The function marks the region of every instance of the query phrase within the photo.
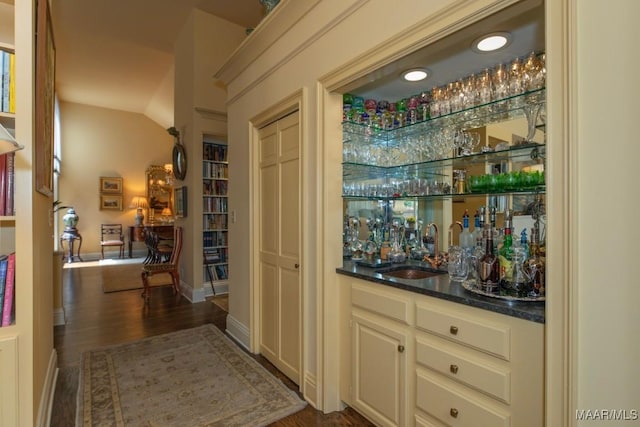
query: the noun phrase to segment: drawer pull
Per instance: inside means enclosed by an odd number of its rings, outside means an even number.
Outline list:
[[[450,333],[453,335],[457,335],[458,331],[458,328],[459,327],[451,325],[453,326],[450,326]]]
[[[403,353],[405,349],[406,348],[402,345],[398,345],[398,352]]]
[[[452,408],[451,407],[450,412],[451,417],[456,418],[457,418],[458,414],[458,410],[456,408]]]
[[[454,374],[457,374],[458,372],[458,366],[454,364],[451,364],[450,367],[450,372]]]

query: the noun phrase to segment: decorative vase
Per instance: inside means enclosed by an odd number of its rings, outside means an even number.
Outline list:
[[[267,15],[276,7],[279,2],[279,0],[260,0],[260,2],[265,8],[266,13]]]
[[[77,224],[79,220],[79,216],[78,216],[73,208],[71,208],[67,210],[67,212],[63,217],[63,222],[65,225],[65,229],[75,229]]]

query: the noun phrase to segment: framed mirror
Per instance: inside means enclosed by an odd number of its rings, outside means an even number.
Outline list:
[[[149,207],[148,221],[152,223],[158,221],[163,214],[163,209],[168,208],[172,213],[174,212],[173,195],[173,179],[171,170],[161,165],[150,165],[146,171],[146,195]]]
[[[186,174],[187,168],[187,164],[186,153],[183,145],[179,143],[174,144],[172,156],[173,156],[173,170],[175,175],[177,179],[184,180]]]

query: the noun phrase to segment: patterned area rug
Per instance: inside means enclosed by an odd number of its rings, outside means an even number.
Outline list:
[[[305,408],[306,403],[243,351],[213,325],[204,325],[199,327],[152,337],[126,344],[107,347],[82,353],[76,416],[76,426],[258,426],[264,426]]]

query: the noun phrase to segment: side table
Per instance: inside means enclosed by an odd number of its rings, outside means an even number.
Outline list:
[[[78,239],[78,245],[77,252],[75,256],[81,261],[83,261],[80,255],[80,251],[82,243],[82,237],[76,228],[65,228],[60,238],[60,248],[64,253],[64,246],[63,242],[67,241],[68,248],[67,257],[67,262],[70,263],[74,262],[74,242]]]

